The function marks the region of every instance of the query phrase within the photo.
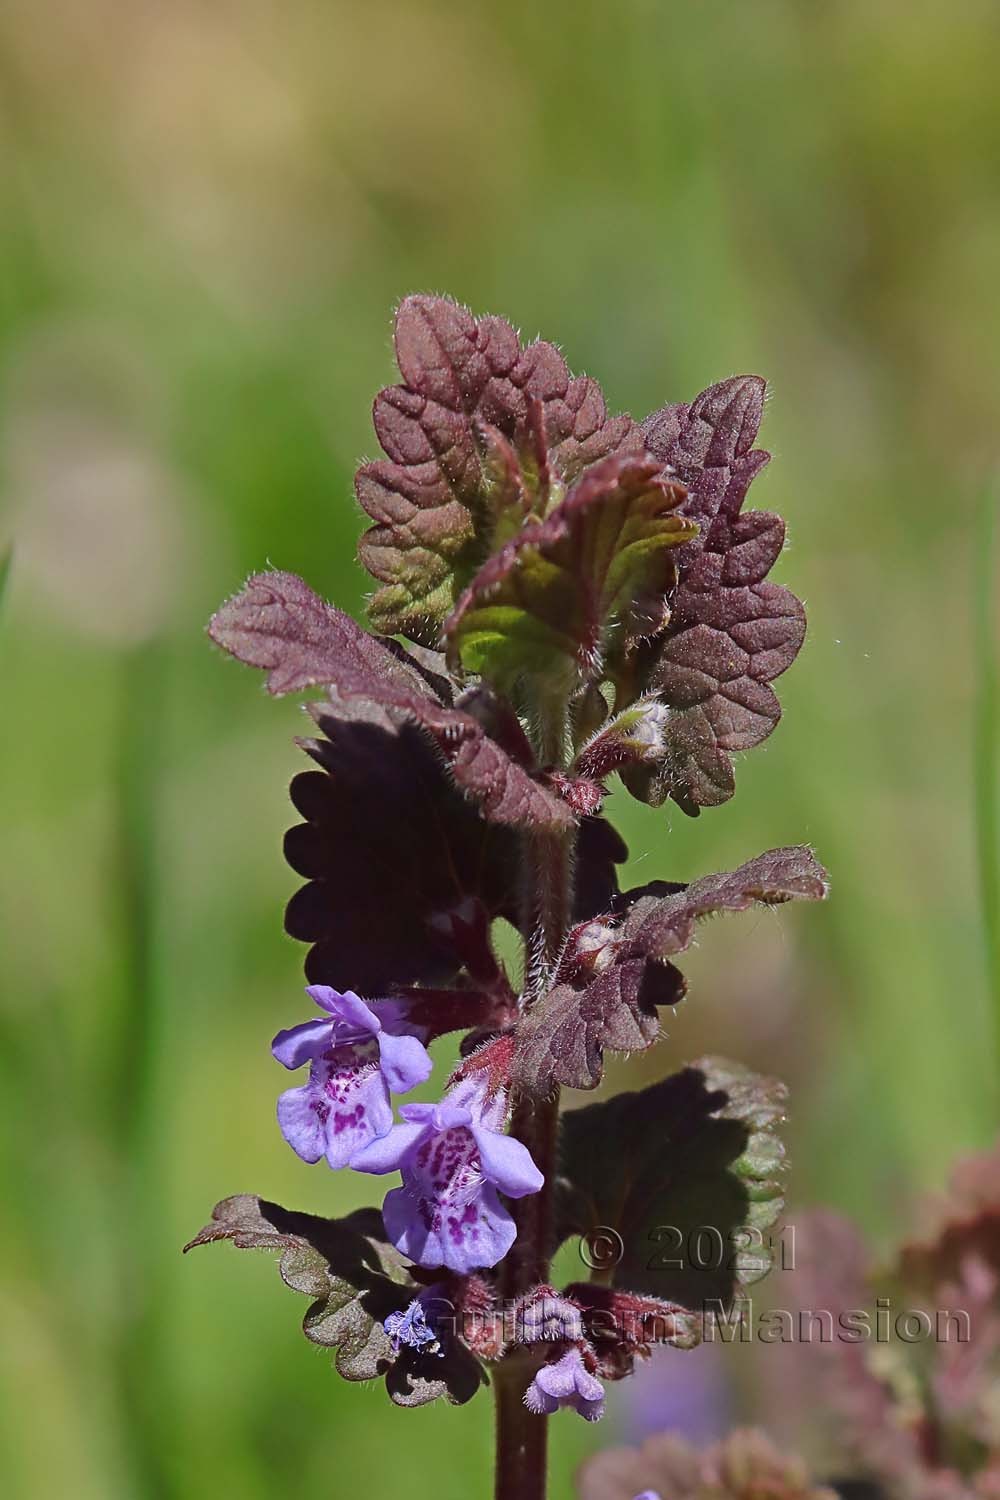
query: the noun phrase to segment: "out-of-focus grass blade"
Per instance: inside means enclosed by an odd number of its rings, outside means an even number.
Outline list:
[[[13,558],[13,547],[9,546],[0,558],[0,611],[2,608],[12,568]]]
[[[117,1328],[116,1364],[123,1431],[138,1491],[147,1500],[163,1500],[169,1492],[158,1370],[149,1353],[158,1347],[162,1306],[155,1279],[155,1243],[158,1188],[153,1096],[162,990],[158,928],[161,893],[159,822],[161,815],[163,707],[165,699],[165,647],[158,640],[135,646],[122,660],[115,791],[117,826],[115,873],[121,925],[120,953],[126,1000],[118,1022],[115,1100],[108,1116],[112,1137],[108,1148],[119,1152],[126,1169],[119,1194],[122,1222],[116,1242],[122,1254],[121,1281],[126,1285],[138,1265],[144,1269]]]
[[[998,514],[1000,510],[1000,477],[984,492],[977,533],[975,606],[976,612],[977,693],[974,758],[976,836],[988,983],[992,1001],[996,1044],[1000,1054],[1000,792],[997,785],[1000,774],[1000,694],[997,631],[1000,626],[996,604],[996,580],[998,564]]]

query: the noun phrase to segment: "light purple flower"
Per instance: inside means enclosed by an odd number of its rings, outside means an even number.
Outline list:
[[[485,1080],[472,1079],[461,1082],[437,1105],[412,1104],[402,1107],[403,1122],[356,1154],[351,1163],[356,1169],[380,1174],[400,1170],[404,1185],[389,1192],[382,1208],[388,1236],[402,1253],[425,1268],[443,1266],[460,1275],[499,1263],[514,1242],[516,1232],[513,1218],[499,1200],[498,1191],[516,1199],[539,1191],[544,1180],[524,1144],[502,1132],[508,1109],[502,1091],[487,1101]]]
[[[589,1422],[599,1420],[604,1414],[605,1393],[601,1382],[586,1370],[581,1352],[577,1347],[572,1347],[556,1361],[544,1364],[537,1372],[524,1394],[524,1405],[533,1413],[547,1416],[563,1406],[570,1406]]]
[[[350,990],[342,994],[327,986],[313,985],[306,991],[326,1015],[280,1032],[271,1044],[274,1057],[290,1070],[311,1062],[308,1083],[281,1094],[276,1111],[283,1136],[301,1158],[312,1163],[324,1156],[333,1169],[349,1165],[360,1148],[385,1135],[393,1127],[389,1093],[404,1093],[429,1078],[433,1063],[419,1038],[399,1033],[406,1026],[396,1002],[375,1002],[371,1007]]]
[[[547,1288],[530,1294],[523,1299],[515,1311],[516,1336],[519,1342],[530,1344],[546,1341],[563,1343],[576,1341],[584,1338],[584,1328],[580,1309],[576,1304]]]
[[[392,1312],[383,1322],[383,1328],[391,1339],[394,1351],[398,1354],[404,1346],[429,1354],[441,1356],[444,1352],[437,1333],[428,1317],[428,1309],[424,1299],[428,1296],[429,1289],[412,1300],[404,1310]]]

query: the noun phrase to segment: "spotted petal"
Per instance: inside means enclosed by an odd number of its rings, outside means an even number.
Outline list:
[[[387,1196],[382,1210],[388,1237],[404,1255],[425,1267],[443,1266],[459,1275],[466,1275],[478,1268],[490,1267],[499,1263],[511,1247],[516,1236],[515,1222],[501,1203],[493,1186],[485,1183],[466,1203],[438,1205],[416,1186],[393,1189]]]
[[[278,1121],[285,1139],[304,1160],[315,1163],[323,1155],[334,1169],[352,1164],[352,1157],[371,1142],[385,1136],[392,1127],[392,1114],[386,1083],[377,1067],[372,1066],[371,1044],[340,1048],[313,1063],[307,1085],[286,1091],[278,1101]]]

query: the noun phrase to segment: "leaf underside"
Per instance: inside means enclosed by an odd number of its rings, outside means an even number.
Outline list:
[[[336,1371],[347,1380],[362,1381],[384,1377],[390,1398],[399,1405],[416,1407],[444,1396],[457,1405],[473,1396],[484,1378],[478,1362],[457,1343],[450,1344],[441,1358],[407,1349],[397,1356],[381,1323],[390,1313],[404,1309],[419,1290],[408,1277],[403,1260],[386,1239],[380,1213],[372,1209],[361,1210],[334,1221],[289,1210],[253,1195],[242,1194],[221,1201],[214,1209],[211,1220],[184,1250],[226,1239],[241,1249],[255,1248],[280,1252],[279,1271],[286,1285],[313,1298],[303,1320],[303,1330],[310,1341],[333,1350]]]
[[[651,1045],[659,1033],[658,1006],[676,1004],[685,993],[684,979],[670,960],[690,947],[698,921],[716,912],[744,910],[754,904],[776,905],[792,899],[821,900],[828,892],[825,872],[807,847],[797,846],[770,851],[727,873],[708,876],[680,888],[657,882],[621,895],[602,919],[610,927],[599,971],[575,972],[565,959],[552,990],[528,1012],[519,1025],[512,1070],[515,1083],[526,1093],[543,1097],[554,1083],[585,1090],[596,1086],[602,1075],[604,1050],[637,1051]],[[568,961],[574,953],[575,931],[567,944]]]

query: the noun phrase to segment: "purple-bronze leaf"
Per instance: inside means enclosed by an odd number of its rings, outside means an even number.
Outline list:
[[[398,660],[345,613],[324,602],[299,576],[277,570],[253,575],[241,591],[223,604],[208,624],[210,638],[241,662],[268,671],[267,688],[274,696],[336,681],[340,672],[368,673],[404,687],[418,688],[421,682],[415,671]]]
[[[533,502],[521,489],[521,475],[533,473],[543,507],[549,474],[568,484],[588,465],[625,446],[642,446],[631,417],[608,418],[600,388],[590,378],[572,378],[561,355],[551,344],[539,341],[524,348],[511,325],[495,316],[478,319],[448,298],[417,295],[406,298],[396,312],[395,355],[405,384],[382,391],[374,403],[374,427],[387,458],[363,465],[356,477],[356,494],[374,524],[359,543],[360,560],[383,586],[372,599],[371,618],[378,629],[433,644],[462,587],[491,547],[499,514],[509,507],[518,519]],[[547,434],[539,453],[538,432]]]
[[[546,827],[565,830],[574,822],[572,812],[558,792],[545,786],[487,734],[479,720],[471,714],[442,703],[427,691],[416,690],[399,678],[346,668],[331,682],[328,700],[310,706],[310,711],[322,729],[336,739],[342,723],[368,723],[399,734],[412,727],[429,745],[443,771],[463,796],[474,803],[485,820],[514,827]],[[389,652],[384,653],[401,674],[404,669]]]
[[[727,379],[703,391],[691,404],[668,404],[645,419],[640,428],[648,450],[663,462],[669,463],[690,494],[684,508],[703,530],[694,547],[699,549],[719,512],[738,515],[753,477],[769,462],[770,454],[753,448],[762,419],[767,384],[760,376],[740,376]]]
[[[784,522],[767,512],[740,513],[750,483],[770,457],[752,446],[762,417],[765,386],[758,376],[726,380],[702,393],[690,406],[667,406],[646,420],[641,431],[651,453],[670,466],[689,489],[681,512],[697,522],[701,532],[677,552],[678,583],[670,598],[671,618],[658,646],[648,653],[641,689],[656,694],[669,709],[664,757],[659,767],[629,766],[622,775],[633,794],[656,805],[671,796],[688,812],[727,801],[735,789],[731,755],[756,746],[771,733],[780,716],[780,705],[770,683],[792,663],[805,637],[805,610],[788,590],[764,581],[784,545]]]
[[[516,1086],[525,1093],[544,1098],[556,1084],[583,1089],[596,1088],[602,1075],[604,1050],[627,1052],[644,1050],[658,1038],[660,1027],[656,1006],[677,1003],[684,997],[684,979],[672,965],[662,965],[653,970],[643,959],[616,963],[581,989],[570,983],[557,983],[519,1024],[511,1076]]]
[[[791,846],[771,850],[750,860],[733,871],[704,876],[681,888],[667,889],[661,881],[625,893],[618,900],[628,910],[616,933],[618,944],[616,958],[642,956],[662,959],[683,952],[693,940],[697,920],[717,912],[746,910],[754,904],[777,905],[794,899],[821,900],[828,894],[828,877],[808,846]]]
[[[244,663],[268,670],[268,689],[279,694],[320,683],[331,687],[330,703],[316,707],[313,714],[321,721],[369,722],[393,731],[411,723],[425,735],[461,792],[479,804],[486,818],[499,823],[566,828],[573,819],[564,799],[532,778],[528,770],[489,737],[478,718],[442,702],[435,688],[448,685],[420,659],[411,662],[401,647],[376,640],[342,612],[324,602],[297,576],[285,573],[258,574],[212,618],[209,629],[213,639]]]
[[[708,876],[680,888],[659,881],[616,898],[612,912],[578,925],[569,935],[553,989],[528,1012],[517,1028],[518,1043],[511,1070],[515,1084],[527,1093],[545,1096],[555,1084],[587,1089],[600,1082],[604,1050],[635,1051],[652,1045],[659,1033],[658,1006],[675,1004],[685,996],[685,980],[669,959],[688,949],[698,920],[715,912],[744,910],[755,903],[773,905],[792,899],[822,899],[827,893],[826,874],[809,849],[800,846],[769,851],[731,872]]]

